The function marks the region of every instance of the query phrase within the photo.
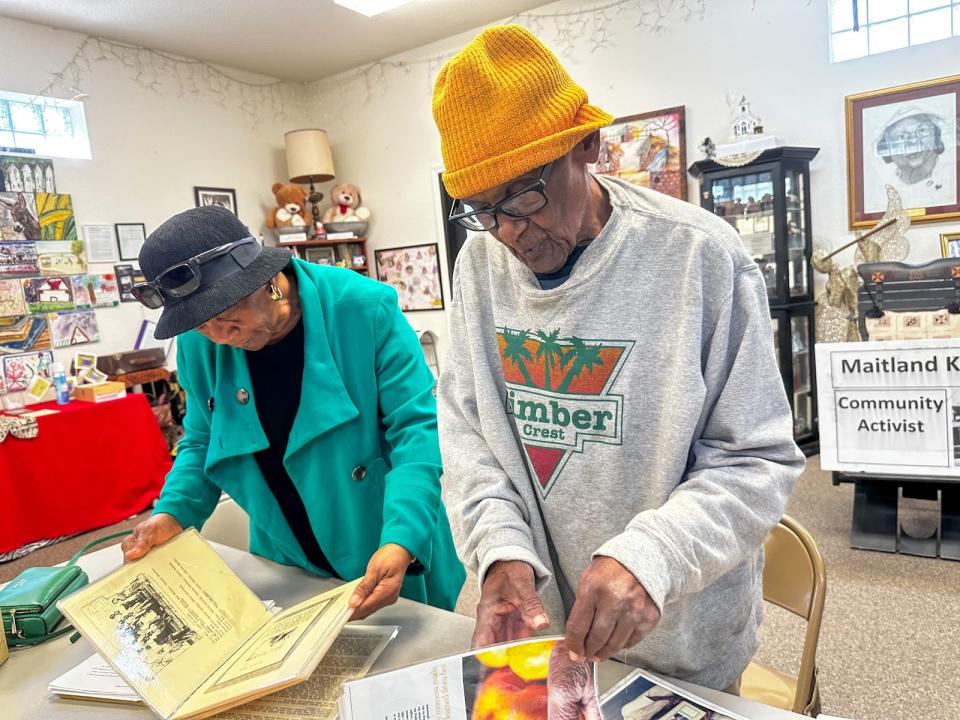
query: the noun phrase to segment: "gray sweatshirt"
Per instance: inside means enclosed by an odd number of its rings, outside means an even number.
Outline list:
[[[565,284],[541,291],[534,275],[491,236],[475,236],[462,248],[454,274],[451,309],[451,347],[439,384],[439,428],[444,467],[443,490],[461,560],[483,578],[491,563],[517,559],[531,564],[555,632],[562,630],[581,573],[596,555],[613,557],[633,573],[662,612],[657,629],[624,656],[629,663],[720,689],[737,679],[755,651],[762,612],[762,541],[779,518],[804,461],[792,438],[792,420],[774,354],[768,306],[761,273],[744,250],[736,232],[722,220],[685,202],[601,176],[614,210],[610,220],[580,258]]]

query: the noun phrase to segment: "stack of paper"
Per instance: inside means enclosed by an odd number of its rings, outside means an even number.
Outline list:
[[[226,711],[225,718],[241,716],[245,717],[270,718],[285,713],[293,717],[331,720],[336,715],[338,699],[342,682],[364,677],[388,643],[395,637],[399,629],[395,626],[346,626],[318,667],[307,681],[252,702],[236,711]],[[100,655],[95,654],[81,664],[49,683],[49,691],[64,698],[92,701],[143,704],[142,699],[113,669]]]
[[[113,669],[100,655],[94,654],[78,666],[57,678],[49,684],[49,689],[52,693],[69,698],[111,702],[144,704],[139,696]]]

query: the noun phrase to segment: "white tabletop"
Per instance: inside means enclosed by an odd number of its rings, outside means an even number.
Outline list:
[[[0,667],[0,715],[6,720],[44,720],[55,717],[102,719],[123,718],[153,718],[153,713],[147,708],[57,698],[46,689],[50,681],[79,664],[93,653],[92,647],[84,638],[72,645],[66,636],[39,646],[11,651],[9,660]],[[438,657],[468,651],[474,623],[470,618],[402,599],[395,605],[381,611],[364,623],[400,626],[400,634],[387,647],[374,666],[372,672],[379,672]],[[335,585],[334,581],[321,579],[300,569],[281,565],[227,546],[211,543],[243,581],[262,599],[275,601],[280,607],[289,607]],[[697,686],[678,683],[709,700],[753,720],[788,720],[804,717]],[[118,544],[84,556],[79,562],[93,582],[121,564],[121,554]],[[624,675],[627,669],[616,663],[605,663],[600,673],[602,687],[611,684]]]

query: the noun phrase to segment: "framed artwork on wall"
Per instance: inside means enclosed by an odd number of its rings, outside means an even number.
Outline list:
[[[943,258],[960,257],[960,232],[955,232],[951,233],[940,233],[941,254]]]
[[[592,168],[593,173],[618,177],[637,185],[653,189],[681,200],[687,200],[687,178],[685,144],[685,106],[678,106],[615,119],[612,124],[600,130],[601,149],[598,161]]]
[[[53,164],[52,159],[30,156],[0,155],[0,190],[5,190],[13,192],[37,192],[56,193],[56,188]]]
[[[38,192],[35,199],[41,235],[40,239],[46,241],[65,241],[73,243],[78,240],[76,225],[73,211],[71,194],[62,194],[42,193]]]
[[[36,241],[41,239],[41,232],[37,212],[35,194],[20,192],[0,192],[0,239],[7,241]]]
[[[121,260],[138,260],[140,251],[146,239],[145,224],[141,223],[116,223],[115,225],[120,257]]]
[[[426,244],[375,250],[375,256],[377,279],[394,287],[397,292],[402,311],[440,310],[444,308],[438,249],[438,243]]]
[[[960,186],[957,181],[960,162],[957,139],[960,116],[960,75],[937,79],[847,96],[845,100],[848,173],[848,216],[850,229],[873,226],[883,215],[887,205],[886,185],[890,185],[898,191],[913,223],[941,221],[960,217]]]
[[[201,207],[214,205],[226,208],[237,216],[237,207],[236,192],[234,189],[224,188],[200,187],[195,186],[194,189],[196,207]]]

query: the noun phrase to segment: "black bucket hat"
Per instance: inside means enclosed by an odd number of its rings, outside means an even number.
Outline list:
[[[163,311],[155,332],[156,339],[168,339],[194,328],[223,312],[265,285],[290,263],[292,254],[286,249],[263,247],[253,261],[244,268],[228,254],[200,265],[201,282],[197,290],[183,297],[165,296]],[[204,252],[251,236],[249,229],[230,211],[218,206],[206,206],[185,211],[167,220],[148,236],[139,254],[140,267],[147,280],[152,281],[165,270]]]

